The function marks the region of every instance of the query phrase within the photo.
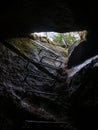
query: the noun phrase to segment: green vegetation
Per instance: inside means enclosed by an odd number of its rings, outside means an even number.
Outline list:
[[[63,46],[64,45],[62,40],[62,36],[61,33],[59,33],[54,37],[53,41],[56,42],[59,46]]]
[[[57,36],[56,34],[53,40],[55,42],[60,46],[67,48],[74,43],[76,43],[78,41],[79,42],[83,40],[86,40],[87,31],[79,31],[81,32],[76,32],[72,33],[74,32],[66,33],[57,33]]]
[[[65,34],[66,41],[68,44],[72,44],[77,41],[77,40],[74,35],[73,37],[70,33],[66,33],[68,34]]]

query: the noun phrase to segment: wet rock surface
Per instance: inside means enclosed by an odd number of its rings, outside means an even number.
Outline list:
[[[67,120],[67,112],[68,110],[63,107],[63,103],[61,103],[60,99],[61,99],[59,95],[62,91],[60,92],[59,90],[61,82],[58,78],[57,75],[57,71],[55,67],[55,70],[53,64],[51,68],[49,65],[49,70],[47,69],[47,65],[45,68],[41,62],[35,59],[31,59],[31,54],[27,56],[19,51],[19,50],[12,45],[7,42],[1,42],[0,45],[0,96],[0,113],[1,121],[6,119],[7,124],[8,122],[9,129],[11,129],[11,127],[15,129],[19,129],[22,124],[26,120],[36,120],[53,121],[57,121],[61,122]],[[1,127],[3,130],[3,125],[1,122]],[[52,69],[53,70],[55,71],[53,73]],[[14,47],[14,52],[13,50]]]
[[[98,32],[97,25],[98,25],[97,18],[97,5],[95,1],[90,1],[86,3],[82,1],[72,1],[70,0],[66,2],[64,1],[50,2],[46,1],[26,1],[22,0],[8,1],[3,0],[0,5],[0,19],[1,17],[0,26],[0,37],[19,36],[27,34],[36,31],[57,31],[62,32],[82,30],[86,29],[92,31],[91,39],[87,42],[91,44],[82,47],[86,51],[82,51],[82,54],[79,52],[80,58],[76,58],[70,62],[70,67],[80,64],[89,58],[98,54],[98,40],[97,36]],[[60,109],[57,113],[61,112],[58,118],[55,117],[59,114],[56,115],[55,111],[57,108],[58,101],[60,104],[65,103],[65,98],[60,98],[54,106],[55,110],[51,110],[46,110],[46,102],[50,101],[51,107],[54,103],[54,96],[50,99],[50,94],[39,93],[39,91],[44,90],[41,86],[41,81],[39,81],[38,77],[35,79],[36,76],[33,76],[34,70],[38,71],[38,74],[41,73],[41,76],[51,78],[47,81],[50,85],[52,81],[50,79],[54,79],[57,77],[49,72],[51,69],[47,71],[44,67],[37,63],[33,62],[34,64],[28,62],[28,58],[25,57],[19,53],[14,52],[15,48],[13,52],[9,49],[8,49],[0,43],[0,103],[0,125],[1,129],[7,129],[12,130],[16,128],[20,123],[22,119],[22,121],[28,118],[33,119],[39,120],[39,118],[45,120],[53,120],[53,121],[61,119],[68,115],[61,110],[62,106],[61,104]],[[97,108],[97,66],[97,61],[94,61],[93,67],[91,63],[75,74],[72,78],[67,95],[70,99],[72,106],[72,112],[71,116],[73,121],[78,128],[79,129],[97,129],[97,119],[98,115]],[[35,85],[37,85],[36,93],[26,92],[31,88],[35,90]],[[55,92],[54,89],[51,91],[48,86],[47,92]],[[34,66],[33,72],[30,66]],[[57,91],[62,93],[61,88]],[[31,76],[27,74],[30,70]],[[59,86],[58,82],[56,88],[59,88],[60,84]],[[46,91],[46,85],[44,80],[45,90]],[[63,92],[64,97],[66,92]],[[29,63],[29,71],[28,69],[28,65]],[[34,105],[32,102],[33,99]],[[41,79],[45,80],[44,78]]]
[[[32,51],[25,52],[23,48],[14,45],[8,41],[4,40],[4,41],[0,42],[0,98],[0,126],[1,130],[7,128],[7,130],[21,130],[19,129],[26,130],[42,128],[44,129],[51,128],[71,130],[75,129],[84,130],[90,129],[97,128],[97,120],[98,114],[97,110],[98,104],[98,94],[97,89],[98,83],[97,79],[98,69],[98,56],[93,57],[81,64],[68,70],[68,77],[61,79],[58,76],[58,63],[54,64],[55,63],[49,65],[49,60],[44,60],[45,64],[40,59],[47,54],[51,58],[57,54],[50,51],[47,52],[45,47],[42,54],[40,46]],[[62,60],[61,55],[59,55],[59,60]],[[39,50],[41,55],[38,54]]]

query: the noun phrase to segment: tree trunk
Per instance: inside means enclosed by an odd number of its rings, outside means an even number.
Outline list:
[[[66,48],[68,48],[68,45],[65,38],[64,33],[61,33],[62,39],[63,42]]]

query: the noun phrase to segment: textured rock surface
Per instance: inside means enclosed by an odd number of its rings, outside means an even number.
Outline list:
[[[9,48],[13,46],[11,44],[7,43],[7,45],[11,45],[8,47],[4,42],[0,43],[0,94],[0,115],[1,119],[0,120],[2,120],[6,119],[7,124],[8,122],[9,129],[15,127],[14,129],[18,128],[19,125],[26,120],[38,120],[63,121],[67,120],[67,114],[64,107],[63,106],[63,100],[62,103],[59,94],[63,92],[58,91],[61,85],[60,86],[61,82],[58,79],[56,69],[53,73],[51,68],[50,66],[49,70],[43,66],[41,67],[42,62],[38,61],[35,57],[35,59],[31,59],[30,55],[26,56],[18,50],[17,53],[15,47],[14,48],[15,53],[9,49]],[[1,123],[1,129],[3,129],[2,125],[4,125],[5,124]],[[3,43],[5,44],[4,46]],[[33,52],[32,55],[33,57]]]
[[[71,77],[70,81],[68,86],[65,86],[66,82],[63,81],[62,84],[57,78],[48,74],[52,72],[50,71],[51,72],[46,71],[46,68],[40,69],[40,64],[35,64],[35,61],[31,63],[31,58],[29,61],[27,57],[18,51],[16,52],[17,49],[14,48],[14,53],[12,48],[8,47],[8,42],[7,44],[3,43],[0,43],[0,62],[0,76],[0,125],[1,129],[5,129],[7,126],[7,130],[12,130],[14,129],[19,130],[21,126],[25,126],[24,127],[20,129],[29,129],[39,128],[40,130],[40,126],[47,128],[51,128],[50,126],[52,126],[52,128],[63,129],[73,130],[73,128],[76,128],[80,130],[84,129],[84,130],[96,128],[98,123],[96,119],[98,116],[97,108],[98,106],[98,100],[97,96],[98,94],[97,89],[98,83],[97,79],[98,67],[98,58],[97,56],[86,63],[84,65],[79,71]],[[36,123],[28,122],[28,123],[24,125],[25,120],[50,121],[62,122],[66,124],[60,125],[47,125],[43,124],[36,125]],[[30,128],[27,127],[29,126]]]
[[[66,32],[83,30],[87,30],[92,33],[87,43],[91,43],[89,45],[89,47],[83,47],[85,51],[81,52],[84,54],[79,54],[78,63],[80,63],[86,59],[91,57],[92,56],[96,55],[97,52],[98,54],[98,51],[93,51],[98,49],[95,48],[98,48],[98,38],[94,35],[98,34],[97,23],[98,23],[97,18],[97,5],[95,1],[90,1],[86,4],[84,0],[82,2],[78,1],[68,0],[70,1],[61,0],[63,1],[59,1],[53,2],[55,1],[49,2],[51,1],[44,2],[46,1],[40,1],[40,2],[36,0],[31,1],[29,0],[28,1],[24,0],[15,0],[14,2],[11,0],[10,0],[7,2],[4,1],[6,0],[3,0],[0,5],[0,19],[1,17],[0,26],[0,37],[7,37],[11,36],[12,37],[17,36],[21,36],[37,31],[49,31]],[[74,67],[76,59],[72,61]],[[83,55],[82,59],[81,56],[81,55]],[[94,41],[94,45],[93,43]],[[91,52],[92,50],[92,54]]]
[[[72,107],[72,114],[73,120],[76,124],[77,128],[80,130],[94,129],[98,129],[98,119],[97,121],[98,115],[98,56],[97,56],[93,59],[83,67],[73,76],[69,86],[69,93],[71,97]]]
[[[53,94],[51,98],[50,98],[49,94],[38,93],[44,90],[48,92],[54,92],[53,88],[51,90],[44,80],[43,85],[39,78],[33,77],[35,72],[46,78],[46,77],[50,78],[47,83],[51,84],[54,76],[49,73],[44,67],[39,66],[39,64],[33,64],[28,62],[27,58],[23,57],[23,55],[17,54],[8,49],[0,43],[0,118],[0,124],[1,129],[7,129],[12,130],[26,119],[28,118],[31,119],[40,120],[38,119],[57,121],[62,120],[66,120],[67,115],[69,108],[66,111],[65,107],[63,110],[63,103],[66,104],[65,100],[62,100],[63,96],[59,100],[55,100]],[[95,1],[89,1],[86,5],[85,1],[78,1],[69,0],[65,2],[65,0],[55,2],[45,1],[47,2],[37,1],[16,0],[12,1],[12,0],[7,1],[3,0],[0,4],[0,37],[19,36],[32,32],[37,31],[54,31],[63,32],[87,29],[91,31],[92,33],[89,38],[86,44],[91,43],[82,48],[85,48],[80,55],[76,63],[76,58],[71,62],[70,67],[71,67],[84,61],[85,59],[98,54],[98,40],[97,36],[98,32],[97,26],[98,22],[97,10],[97,5]],[[75,124],[80,130],[89,129],[96,129],[98,123],[96,119],[98,116],[98,105],[97,101],[98,97],[97,88],[98,84],[97,79],[97,75],[98,71],[97,66],[97,61],[94,61],[76,74],[71,82],[69,92],[72,104],[72,113],[71,117]],[[30,89],[37,89],[36,92],[26,92]],[[32,75],[27,75],[29,71]],[[60,85],[57,83],[56,89]],[[32,73],[32,67],[34,68]],[[65,90],[63,94],[65,95]],[[15,48],[12,50],[15,51]],[[83,58],[81,55],[84,55]],[[37,85],[37,88],[34,86]],[[57,90],[60,92],[60,89]],[[39,69],[41,67],[41,70]]]

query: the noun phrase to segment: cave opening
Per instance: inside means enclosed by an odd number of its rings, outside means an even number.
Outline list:
[[[97,15],[98,10],[96,1],[90,1],[86,3],[85,1],[76,1],[70,0],[66,1],[64,0],[52,1],[22,0],[11,0],[7,1],[3,0],[0,4],[0,129],[3,130],[20,130],[43,129],[52,128],[56,129],[73,130],[98,129],[98,120],[96,119],[98,116],[98,58],[98,37],[97,35],[98,33],[97,24],[98,26]],[[70,53],[68,58],[68,49],[65,50],[65,46],[68,47],[68,44],[63,44],[57,48],[57,47],[53,42],[48,39],[42,38],[44,39],[38,38],[37,42],[34,38],[34,35],[31,35],[31,32],[41,31],[45,31],[66,32],[76,31],[79,30],[88,30],[87,40],[82,41],[79,45],[69,50]],[[47,46],[43,42],[48,42]],[[54,51],[50,49],[54,46]],[[65,41],[63,38],[63,42]],[[68,59],[64,58],[67,57]]]

